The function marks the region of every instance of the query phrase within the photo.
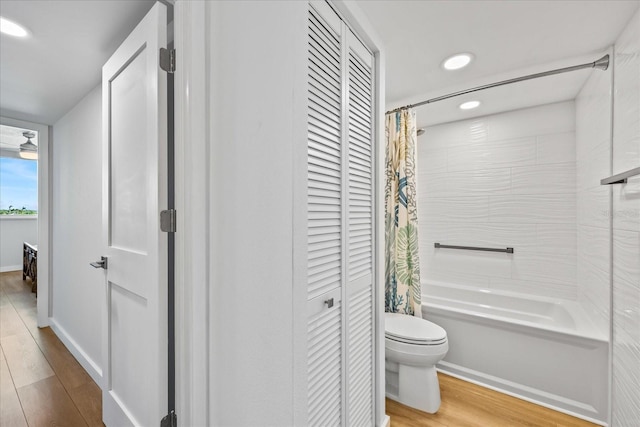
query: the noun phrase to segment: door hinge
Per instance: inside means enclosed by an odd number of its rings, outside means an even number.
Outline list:
[[[177,416],[174,410],[173,410],[161,420],[161,422],[160,426],[163,427],[177,427]]]
[[[176,60],[176,52],[174,48],[170,50],[165,48],[160,48],[160,54],[159,58],[160,64],[161,69],[169,73],[174,73],[176,66],[175,62]]]
[[[160,212],[160,225],[161,231],[166,232],[176,232],[176,209],[167,209],[169,210],[164,210]]]

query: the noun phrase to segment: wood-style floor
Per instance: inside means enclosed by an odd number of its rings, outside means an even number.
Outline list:
[[[9,272],[0,274],[0,426],[14,427],[27,426],[103,426],[101,419],[101,392],[99,388],[55,335],[50,328],[38,329],[36,325],[36,297],[31,292],[31,281],[22,281],[21,272]],[[386,412],[391,418],[391,427],[586,427],[594,424],[506,395],[445,375],[439,375],[443,403],[438,413],[433,415],[412,409],[387,399]]]
[[[21,272],[0,273],[0,426],[14,427],[27,426],[103,426],[101,419],[101,390],[60,341],[50,328],[37,329],[36,295],[31,292],[31,280],[23,281]]]
[[[446,375],[438,374],[441,391],[441,406],[437,414],[430,414],[413,409],[389,399],[386,400],[386,413],[391,419],[391,427],[548,427],[582,427],[595,426],[595,424],[504,394]]]

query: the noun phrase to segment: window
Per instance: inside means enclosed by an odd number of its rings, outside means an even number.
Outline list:
[[[37,161],[6,157],[0,157],[0,215],[37,215],[38,201]]]

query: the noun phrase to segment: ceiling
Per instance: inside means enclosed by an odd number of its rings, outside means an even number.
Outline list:
[[[385,47],[386,59],[386,100],[389,109],[476,86],[547,70],[594,61],[600,57],[614,42],[640,4],[639,0],[619,1],[610,0],[572,1],[479,1],[361,1],[357,3],[378,33]],[[424,126],[575,98],[588,76],[599,70],[585,70],[534,80],[479,92],[417,108],[418,126]],[[465,69],[447,72],[440,66],[444,59],[458,52],[472,52],[476,59]],[[463,112],[456,107],[468,99],[479,99],[483,104],[480,108]]]
[[[451,92],[547,69],[593,61],[612,44],[639,4],[640,0],[618,1],[542,1],[432,1],[357,1],[360,7],[376,29],[386,48],[386,85],[387,107],[393,108]],[[45,124],[53,124],[100,82],[101,67],[115,49],[153,4],[154,0],[95,0],[91,1],[61,0],[0,0],[0,14],[26,26],[32,35],[26,40],[0,35],[0,115]],[[479,109],[462,112],[456,107],[466,99],[457,98],[417,108],[418,124],[422,126],[551,102],[573,99],[590,73],[600,71],[581,71],[480,92],[474,98],[484,102]],[[446,56],[467,50],[475,54],[475,61],[465,69],[447,73],[439,66]]]
[[[29,131],[34,132],[36,136],[30,140],[36,145],[38,145],[38,135],[37,131],[29,130],[31,129],[20,128],[4,125],[0,125],[0,155],[17,154],[18,151],[21,144],[26,142],[27,138],[23,136],[23,132]]]
[[[152,6],[154,1],[150,0],[104,1],[98,0],[88,1],[66,0],[20,1],[0,0],[0,15],[26,27],[31,34],[28,38],[22,39],[0,34],[0,112],[2,116],[49,125],[53,124],[75,105],[92,89],[100,83],[102,66],[118,46]]]

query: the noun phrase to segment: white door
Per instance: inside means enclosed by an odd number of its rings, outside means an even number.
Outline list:
[[[103,234],[107,259],[106,280],[106,302],[103,312],[103,421],[107,427],[132,425],[158,426],[167,410],[167,234],[160,231],[159,212],[167,207],[167,76],[159,67],[159,50],[166,46],[166,6],[157,2],[103,67]]]

